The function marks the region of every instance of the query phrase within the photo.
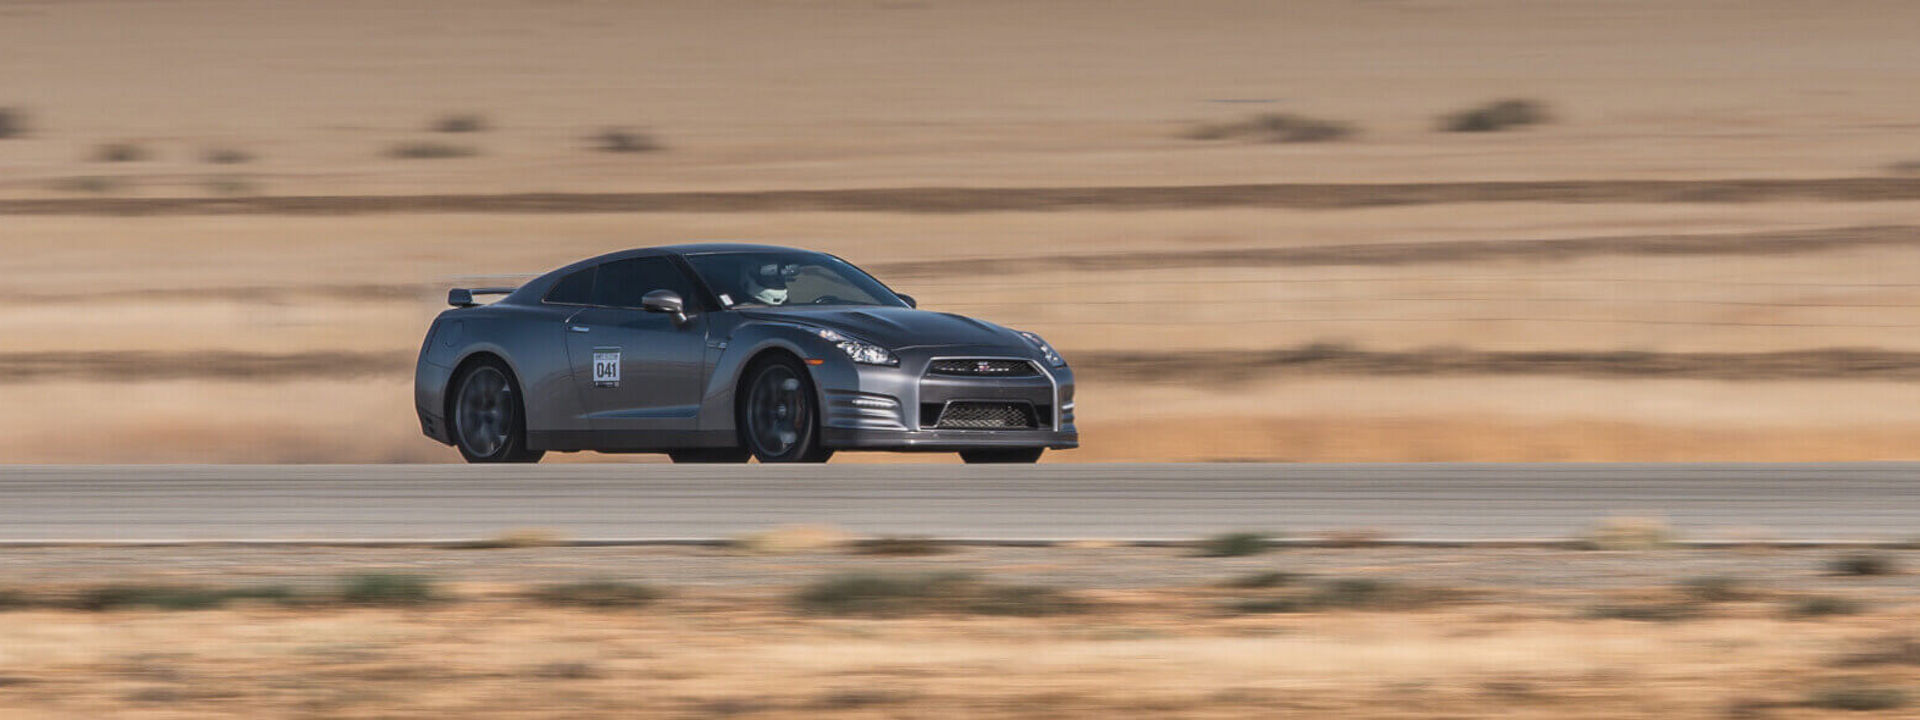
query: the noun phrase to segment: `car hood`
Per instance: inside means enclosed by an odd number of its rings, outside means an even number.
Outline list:
[[[755,320],[797,323],[827,328],[895,350],[926,346],[997,345],[1018,349],[1024,356],[1029,347],[1017,333],[1006,328],[959,315],[895,307],[871,306],[843,307],[803,307],[794,307],[746,309],[739,311],[743,317]]]

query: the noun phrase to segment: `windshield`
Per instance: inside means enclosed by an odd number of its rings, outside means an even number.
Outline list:
[[[773,250],[688,254],[686,258],[725,307],[757,306],[761,307],[784,306],[875,305],[903,307],[907,304],[873,278],[849,263],[828,255],[810,252]]]

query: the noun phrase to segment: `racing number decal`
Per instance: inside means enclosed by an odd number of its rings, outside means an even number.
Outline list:
[[[593,369],[593,383],[595,387],[618,387],[621,379],[621,349],[617,347],[596,347],[593,351],[592,361]]]

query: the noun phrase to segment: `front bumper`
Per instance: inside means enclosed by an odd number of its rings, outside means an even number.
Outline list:
[[[909,349],[895,352],[901,363],[895,367],[832,363],[814,373],[822,394],[822,443],[827,448],[850,449],[949,451],[982,448],[1012,448],[1035,447],[1065,449],[1078,447],[1078,434],[1074,422],[1074,376],[1068,367],[1053,368],[1028,356],[1021,348],[959,346]],[[939,426],[938,421],[948,404],[962,402],[1007,403],[1027,407],[1032,427],[960,428]],[[993,359],[1026,361],[1037,371],[1030,375],[1012,377],[929,375],[928,366],[936,359]]]
[[[923,430],[917,431],[844,428],[830,426],[825,428],[822,437],[823,445],[830,448],[911,451],[951,451],[993,448],[1019,448],[1042,447],[1053,449],[1071,449],[1079,446],[1077,431],[1025,430]]]

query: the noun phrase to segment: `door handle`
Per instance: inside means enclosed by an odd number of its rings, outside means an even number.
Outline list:
[[[567,328],[570,332],[579,333],[590,333],[590,328],[585,326],[571,325]]]

